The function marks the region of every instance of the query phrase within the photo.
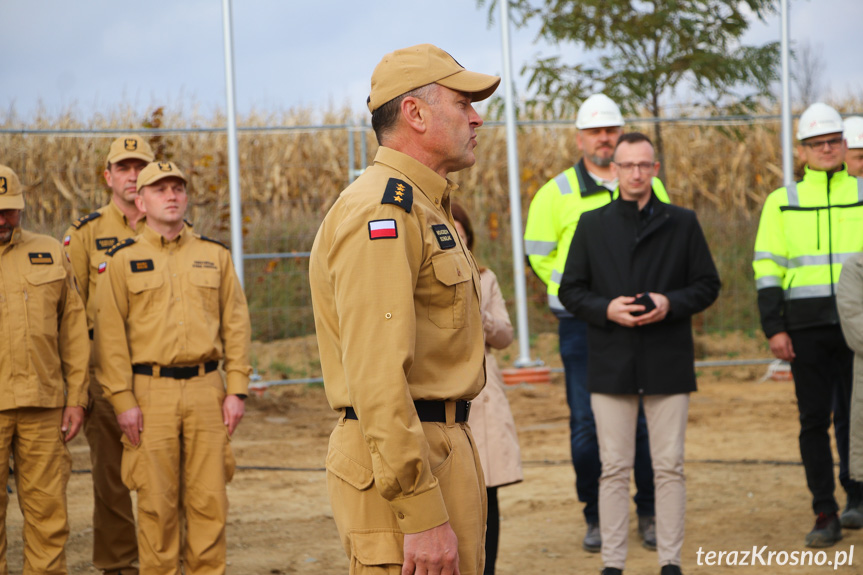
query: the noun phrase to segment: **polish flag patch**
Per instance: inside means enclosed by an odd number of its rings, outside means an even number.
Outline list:
[[[70,235],[66,235],[63,241],[63,245],[66,246],[70,245],[71,241],[71,237]]]
[[[104,272],[107,268],[107,262],[103,262],[99,264],[98,269],[98,273],[100,274]]]
[[[376,220],[368,222],[369,238],[373,240],[391,238],[397,238],[398,236],[396,222],[394,219],[385,219],[381,220]]]

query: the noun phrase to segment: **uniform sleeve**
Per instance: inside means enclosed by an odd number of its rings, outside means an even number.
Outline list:
[[[863,257],[858,256],[843,265],[837,288],[837,304],[843,333],[849,347],[858,355],[863,355]]]
[[[370,451],[376,488],[390,504],[403,533],[417,533],[445,523],[449,518],[437,478],[432,475],[429,462],[429,446],[414,407],[407,380],[414,358],[416,331],[414,293],[423,256],[422,226],[415,210],[412,215],[389,205],[377,205],[362,209],[343,208],[347,214],[334,232],[327,258],[338,318],[343,367],[350,401],[357,414],[364,438]],[[370,240],[369,221],[394,219],[398,237]]]
[[[486,345],[498,349],[502,349],[510,345],[513,340],[513,329],[507,309],[495,274],[490,269],[482,274],[482,281],[490,284],[487,289],[483,290],[483,297],[481,309],[485,341]]]
[[[94,344],[96,348],[96,375],[106,397],[111,403],[118,415],[137,406],[132,387],[132,370],[131,355],[126,328],[129,309],[127,288],[122,253],[108,259],[106,271],[100,275],[96,283],[96,307],[94,331]]]
[[[74,285],[75,280],[72,267],[65,259],[61,258],[66,274],[62,295],[58,302],[57,316],[59,320],[59,349],[66,394],[66,406],[72,407],[77,406],[86,407],[88,403],[90,344],[88,333],[86,312],[80,296]]]
[[[559,188],[554,179],[544,185],[535,195],[529,207],[524,236],[525,244],[525,251],[529,264],[536,275],[546,284],[550,282],[555,260],[558,254],[558,247],[562,230],[560,228],[558,203],[561,196]]]
[[[89,296],[89,274],[90,270],[89,253],[86,243],[86,233],[80,229],[70,226],[63,236],[64,240],[63,243],[65,252],[68,256],[77,282],[78,290],[86,306]]]
[[[693,212],[687,212],[688,222],[687,228],[688,232],[686,240],[688,249],[688,261],[686,277],[686,286],[680,289],[667,291],[664,295],[669,299],[669,311],[666,320],[682,319],[693,315],[702,311],[711,305],[718,296],[721,285],[720,279],[705,237],[697,219]]]
[[[559,298],[563,306],[577,318],[595,325],[604,326],[608,324],[607,309],[611,299],[591,291],[592,277],[591,263],[588,247],[589,228],[590,224],[586,222],[576,228],[572,242],[569,249],[559,292]]]
[[[787,247],[784,240],[784,231],[778,201],[778,195],[776,191],[767,198],[763,207],[755,242],[754,250],[753,267],[758,295],[758,307],[763,331],[768,338],[780,332],[786,331],[784,312],[784,299],[783,284],[787,268]]]
[[[222,277],[220,291],[220,305],[221,317],[220,332],[224,353],[224,366],[228,394],[247,394],[251,372],[250,357],[251,326],[247,301],[235,271],[230,254],[225,250],[222,264]]]

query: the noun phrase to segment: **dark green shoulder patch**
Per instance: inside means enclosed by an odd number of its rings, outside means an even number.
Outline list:
[[[102,214],[97,211],[84,216],[82,216],[72,223],[72,225],[75,229],[79,229],[85,224],[100,217]]]
[[[202,235],[199,235],[200,239],[217,244],[221,246],[226,249],[230,250],[230,248],[225,244],[218,240]]]
[[[394,178],[390,178],[388,182],[382,199],[380,204],[393,204],[404,209],[407,213],[411,213],[412,203],[412,186],[402,180]]]
[[[135,238],[128,238],[115,244],[105,252],[107,256],[112,256],[118,251],[135,243]]]

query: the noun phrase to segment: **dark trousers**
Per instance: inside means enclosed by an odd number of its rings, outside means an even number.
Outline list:
[[[560,353],[564,365],[567,399],[570,410],[571,455],[576,476],[576,490],[579,501],[585,504],[584,513],[587,522],[596,524],[599,520],[598,500],[601,468],[595,421],[590,402],[590,394],[587,388],[587,326],[585,322],[571,318],[561,318],[559,324]],[[651,516],[655,515],[653,472],[651,462],[647,427],[643,409],[640,404],[636,432],[636,453],[634,471],[637,492],[634,498],[639,516]]]
[[[840,463],[839,480],[846,492],[860,491],[862,484],[850,480],[848,467],[849,447],[849,414],[853,376],[853,353],[848,347],[839,326],[835,325],[789,331],[796,357],[790,364],[794,380],[801,427],[799,438],[800,450],[809,489],[813,496],[812,504],[814,512],[831,514],[838,511],[839,507],[834,496],[835,487],[833,462],[828,431],[831,423],[831,411]]]
[[[497,493],[498,487],[486,487],[488,503],[487,526],[485,545],[485,565],[483,575],[494,575],[495,571],[495,566],[498,550],[500,523],[500,519]]]

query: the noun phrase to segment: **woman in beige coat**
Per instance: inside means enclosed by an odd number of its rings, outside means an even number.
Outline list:
[[[844,263],[837,288],[837,305],[844,337],[849,347],[855,352],[854,365],[854,377],[852,393],[850,421],[849,472],[851,480],[863,481],[863,253],[854,256]],[[847,506],[842,515],[854,518],[856,522],[863,522],[863,501],[860,496],[849,492]]]
[[[506,396],[502,375],[491,349],[503,349],[513,341],[513,330],[503,297],[495,275],[489,268],[480,267],[482,297],[481,310],[485,339],[485,353],[487,380],[485,388],[472,402],[469,422],[480,458],[488,492],[488,513],[486,543],[486,561],[484,575],[494,575],[499,535],[499,516],[497,494],[498,487],[520,482],[523,478],[519,448],[513,416]],[[474,236],[471,222],[464,209],[456,203],[452,203],[452,211],[456,229],[468,249],[473,250]]]

